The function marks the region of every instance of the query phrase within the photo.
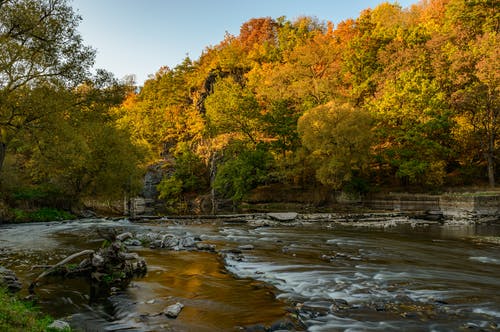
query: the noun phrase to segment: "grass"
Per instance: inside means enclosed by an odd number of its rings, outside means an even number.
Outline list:
[[[53,329],[49,329],[48,326],[52,323],[53,319],[47,316],[42,315],[36,307],[35,308],[31,302],[25,302],[20,300],[16,297],[8,292],[4,289],[0,288],[0,331],[7,332],[37,332],[56,331]]]
[[[52,208],[41,208],[37,210],[29,212],[19,209],[13,209],[14,219],[15,222],[44,222],[62,220],[66,220],[75,219],[75,216],[65,211],[60,210]]]

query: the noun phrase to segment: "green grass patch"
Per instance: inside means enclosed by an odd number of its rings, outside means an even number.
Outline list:
[[[42,315],[38,309],[30,302],[25,302],[18,299],[9,293],[4,289],[0,288],[0,331],[11,332],[35,332],[56,331],[47,327],[52,323],[53,319],[47,316]]]
[[[15,222],[44,222],[53,221],[68,220],[75,219],[75,216],[68,212],[52,208],[41,208],[37,210],[30,212],[19,209],[13,209],[14,219]]]

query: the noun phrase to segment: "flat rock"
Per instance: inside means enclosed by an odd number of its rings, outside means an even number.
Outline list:
[[[292,221],[296,219],[298,215],[298,213],[294,212],[285,212],[281,213],[267,213],[267,216],[268,218],[280,221]]]

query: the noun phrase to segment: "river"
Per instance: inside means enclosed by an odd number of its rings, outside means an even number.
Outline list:
[[[314,222],[292,226],[285,224],[263,227],[252,226],[245,223],[217,222],[150,222],[132,223],[126,220],[87,219],[77,221],[0,226],[0,264],[15,271],[25,287],[41,272],[30,268],[37,264],[54,264],[69,254],[85,249],[97,249],[102,241],[96,238],[96,228],[116,228],[134,233],[154,232],[180,235],[190,234],[216,246],[217,250],[228,252],[223,255],[197,251],[176,251],[135,247],[130,249],[147,259],[148,271],[146,277],[134,279],[129,288],[104,299],[90,298],[89,287],[83,280],[47,280],[38,287],[39,306],[54,317],[67,319],[76,331],[252,331],[288,329],[318,331],[494,331],[500,328],[500,224],[458,225],[423,224],[413,221],[389,227],[358,227],[336,223]],[[164,308],[178,301],[185,305],[178,319],[170,319],[161,314]],[[232,250],[244,245],[250,250]]]

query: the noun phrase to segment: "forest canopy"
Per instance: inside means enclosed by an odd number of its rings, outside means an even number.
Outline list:
[[[500,65],[499,56],[500,2],[496,0],[423,0],[407,8],[387,2],[361,12],[359,16],[336,24],[306,16],[291,20],[284,17],[253,18],[242,24],[239,35],[227,34],[218,45],[207,47],[198,59],[187,58],[175,68],[163,67],[138,89],[105,75],[94,77],[87,75],[95,53],[82,44],[76,29],[78,18],[64,0],[50,1],[0,0],[0,41],[2,57],[0,65],[0,159],[2,187],[16,186],[18,181],[37,187],[48,186],[71,195],[110,195],[129,190],[146,164],[162,161],[174,168],[159,188],[165,198],[174,201],[193,193],[203,194],[214,188],[221,196],[239,201],[256,186],[267,184],[281,184],[312,188],[320,186],[336,190],[369,191],[375,188],[418,188],[430,190],[453,186],[484,185],[495,186],[498,171],[500,123]],[[38,18],[44,12],[51,13],[54,19],[40,26],[8,23],[28,17],[20,15],[16,5]],[[49,36],[50,47],[37,39],[38,33]],[[53,20],[67,33],[54,35]],[[35,70],[22,73],[31,60]],[[52,50],[38,62],[37,53]]]

